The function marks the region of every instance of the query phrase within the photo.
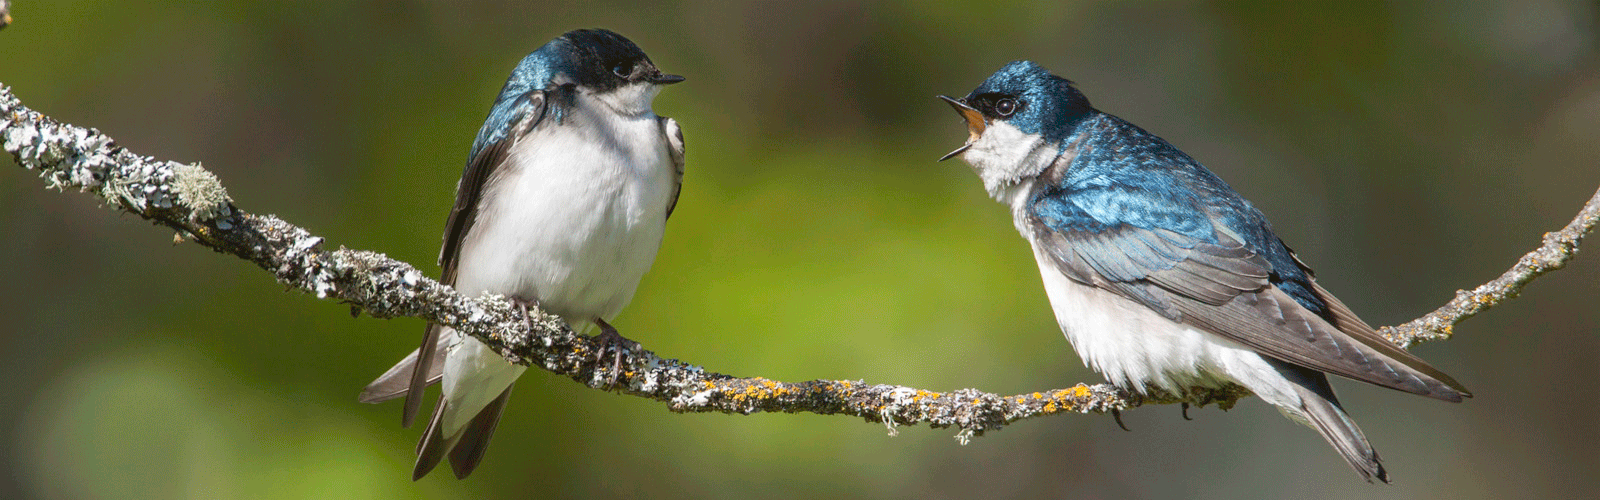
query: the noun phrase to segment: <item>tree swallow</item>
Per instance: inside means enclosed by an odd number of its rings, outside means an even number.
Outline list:
[[[1120,118],[1096,110],[1073,84],[1026,60],[1002,67],[962,100],[939,95],[963,117],[971,135],[965,145],[943,157],[963,156],[980,176],[989,195],[1011,208],[1016,229],[1030,242],[1058,323],[1085,363],[1121,387],[1143,392],[1150,386],[1178,394],[1190,387],[1244,386],[1294,420],[1317,430],[1365,479],[1389,480],[1374,448],[1342,408],[1328,382],[1327,373],[1456,403],[1471,395],[1456,380],[1388,342],[1315,281],[1312,271],[1276,236],[1262,214],[1213,173],[1168,142]]]
[[[654,114],[651,103],[663,86],[684,81],[682,76],[663,74],[633,42],[608,30],[574,30],[554,39],[525,57],[515,68],[496,99],[472,147],[447,222],[440,258],[444,281],[465,295],[500,294],[554,313],[582,332],[596,325],[614,350],[627,343],[608,323],[631,299],[658,252],[667,220],[676,205],[684,172],[684,142],[676,121]],[[423,387],[441,381],[442,394],[418,448],[414,480],[427,475],[447,453],[457,478],[465,478],[478,466],[516,380],[526,367],[511,364],[476,339],[430,323],[421,347],[370,384],[359,397],[368,404],[405,396],[404,425],[409,426],[419,409]]]

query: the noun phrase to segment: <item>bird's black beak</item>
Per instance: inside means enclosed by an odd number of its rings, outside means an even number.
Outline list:
[[[970,135],[967,143],[955,150],[941,157],[939,161],[943,161],[966,152],[983,133],[988,123],[981,113],[961,100],[942,95],[936,96],[950,104],[952,108],[962,116],[966,123]]]
[[[673,84],[685,81],[685,77],[679,75],[663,74],[659,73],[649,78],[651,83],[659,85],[666,85]]]
[[[941,157],[938,161],[943,161],[961,154],[965,152],[973,145],[970,141],[962,146]]]

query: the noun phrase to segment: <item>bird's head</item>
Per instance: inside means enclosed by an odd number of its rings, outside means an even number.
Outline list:
[[[1009,183],[1024,175],[1036,173],[1055,157],[1049,147],[1058,148],[1080,122],[1094,111],[1086,97],[1067,80],[1052,74],[1032,61],[1014,61],[996,72],[962,99],[938,96],[951,105],[965,120],[969,133],[967,143],[940,159],[961,156],[975,167],[993,191],[993,182]]]
[[[662,73],[637,45],[617,33],[602,29],[580,29],[563,34],[530,54],[520,63],[512,80],[522,79],[530,89],[553,86],[569,86],[598,98],[622,114],[638,114],[649,110],[653,99],[663,86],[685,81],[683,76]]]

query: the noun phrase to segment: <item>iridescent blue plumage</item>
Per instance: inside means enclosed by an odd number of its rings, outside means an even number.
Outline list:
[[[1016,227],[1031,244],[1059,325],[1085,362],[1115,383],[1139,392],[1152,388],[1180,392],[1196,386],[1243,385],[1284,412],[1314,427],[1365,477],[1387,481],[1387,473],[1365,437],[1344,412],[1327,381],[1326,372],[1452,402],[1469,396],[1459,383],[1414,356],[1390,344],[1317,283],[1309,270],[1279,238],[1259,211],[1212,172],[1168,142],[1120,118],[1096,110],[1073,84],[1028,61],[1010,62],[962,99],[945,98],[965,119],[972,139],[954,152],[971,163],[991,195],[1011,207]]]
[[[474,142],[469,158],[475,158],[487,147],[508,138],[515,124],[536,108],[531,108],[526,96],[535,91],[550,90],[559,85],[584,85],[603,92],[618,87],[618,80],[607,72],[618,63],[650,63],[649,59],[633,42],[609,30],[573,30],[548,42],[523,58],[516,66],[501,90]],[[556,105],[548,107],[553,119],[559,120],[565,106]]]
[[[553,62],[561,60],[555,53],[561,48],[556,39],[550,42],[525,57],[516,67],[498,95],[483,125],[477,135],[468,157],[476,159],[486,146],[507,140],[514,124],[525,117],[530,112],[536,111],[526,98],[531,92],[548,88],[555,73]]]
[[[1019,101],[1029,103],[1016,112],[1011,122],[1025,133],[1040,135],[1045,140],[1052,143],[1064,143],[1064,139],[1075,131],[1077,124],[1092,113],[1093,109],[1086,97],[1067,80],[1051,74],[1043,68],[1029,61],[1017,61],[1009,64],[991,76],[969,95],[979,100],[986,95],[1010,95]]]
[[[1309,270],[1300,267],[1290,251],[1273,232],[1264,215],[1208,169],[1166,141],[1116,116],[1100,113],[1075,123],[1076,134],[1060,143],[1076,145],[1078,153],[1065,167],[1065,176],[1039,189],[1030,202],[1030,209],[1045,225],[1060,231],[1101,232],[1120,225],[1146,230],[1165,229],[1208,243],[1217,244],[1219,226],[1241,236],[1246,247],[1271,263],[1269,280],[1309,310],[1331,321],[1325,302],[1311,291]]]

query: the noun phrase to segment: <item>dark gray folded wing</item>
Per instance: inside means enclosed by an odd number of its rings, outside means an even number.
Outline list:
[[[442,267],[442,279],[444,283],[454,285],[461,248],[476,219],[477,212],[483,201],[485,189],[497,168],[504,163],[513,146],[542,122],[547,112],[547,91],[535,90],[519,96],[506,108],[497,105],[484,132],[481,132],[458,186],[456,201],[448,218],[439,260]],[[432,372],[442,329],[440,325],[429,323],[426,329],[405,398],[403,425],[409,427],[420,409],[422,392]],[[506,124],[506,128],[501,130],[494,124]]]
[[[1211,242],[1162,228],[1141,228],[1121,221],[1094,219],[1087,213],[1071,213],[1072,203],[1059,198],[1051,201],[1049,210],[1032,212],[1033,243],[1050,256],[1057,270],[1078,283],[1106,289],[1148,307],[1170,319],[1219,335],[1270,357],[1293,364],[1399,390],[1456,402],[1466,395],[1460,384],[1416,357],[1384,341],[1345,307],[1313,282],[1312,286],[1331,312],[1331,320],[1318,315],[1278,287],[1272,262],[1225,231],[1215,231]],[[1077,217],[1094,223],[1062,219]]]

